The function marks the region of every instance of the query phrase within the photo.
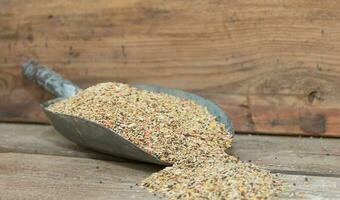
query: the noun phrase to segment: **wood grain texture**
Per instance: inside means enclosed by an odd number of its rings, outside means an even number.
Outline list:
[[[340,3],[334,0],[316,1],[302,0],[274,1],[258,0],[237,1],[219,0],[170,1],[154,0],[141,1],[137,0],[115,1],[106,0],[69,2],[65,0],[56,1],[27,0],[0,1],[0,121],[45,122],[45,118],[38,107],[38,103],[52,97],[21,78],[20,66],[26,58],[33,58],[52,67],[66,77],[84,87],[100,82],[111,81],[150,83],[192,91],[217,101],[231,116],[237,131],[246,132],[339,136],[340,112],[340,81],[340,33]]]
[[[287,190],[283,193],[279,195],[279,198],[286,199],[310,199],[317,200],[324,199],[335,200],[340,198],[340,193],[338,189],[340,185],[340,178],[336,177],[309,176],[293,175],[286,175],[284,174],[279,177],[287,183]]]
[[[227,151],[245,161],[250,161],[256,164],[264,167],[274,172],[294,174],[317,175],[337,176],[340,177],[340,172],[339,168],[340,162],[340,149],[338,148],[340,141],[335,139],[304,138],[286,137],[276,136],[278,137],[248,135],[237,135],[234,140],[232,148]]]
[[[1,199],[14,199],[18,200],[27,199],[57,199],[94,199],[99,200],[112,199],[116,200],[129,199],[159,199],[136,185],[140,183],[140,181],[159,169],[151,165],[133,164],[103,161],[89,159],[52,156],[5,153],[0,153],[0,195]]]
[[[274,137],[270,136],[242,135],[239,134],[235,136],[232,148],[228,152],[238,157],[242,160],[252,162],[272,171],[291,174],[334,176],[340,177],[340,152],[338,139],[329,139],[284,137],[278,136]],[[88,158],[105,160],[124,161],[125,160],[94,152],[80,147],[70,142],[57,133],[51,126],[33,125],[5,124],[0,124],[0,153],[24,153],[31,154],[54,155],[60,156]]]
[[[155,166],[147,165],[102,161],[83,158],[76,158],[53,156],[23,154],[9,153],[0,153],[0,188],[1,192],[0,197],[4,199],[26,200],[41,199],[94,199],[98,200],[111,199],[117,200],[124,199],[159,199],[136,185],[145,177],[158,170]],[[286,191],[279,195],[280,199],[336,199],[340,198],[340,194],[337,188],[340,183],[340,178],[330,177],[309,176],[287,175],[278,175],[284,179],[288,186]]]
[[[95,151],[80,147],[80,146],[66,139],[50,126],[46,125],[35,125],[13,124],[6,124],[0,123],[0,153],[7,153],[11,152],[20,153],[37,154],[48,155],[52,155],[70,157],[76,157],[91,158],[105,160],[111,160],[120,161],[126,159],[121,159],[104,154],[100,153],[96,153]]]

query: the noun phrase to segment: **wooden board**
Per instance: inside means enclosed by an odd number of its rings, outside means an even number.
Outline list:
[[[332,139],[305,138],[287,137],[278,136],[274,137],[270,136],[242,135],[236,135],[233,142],[232,148],[228,152],[245,161],[251,161],[272,171],[290,174],[319,175],[326,176],[335,176],[340,177],[340,149],[338,148],[340,140]],[[86,149],[82,148],[75,144],[67,140],[57,133],[51,126],[33,125],[3,124],[0,123],[0,153],[25,153],[62,156],[67,157],[76,157],[118,161],[125,161],[115,157],[105,155]]]
[[[119,200],[124,199],[159,199],[138,186],[141,180],[159,169],[154,166],[148,165],[103,161],[81,158],[76,158],[52,156],[9,153],[0,153],[0,188],[1,192],[0,197],[4,199],[25,199],[29,200],[38,199],[94,199],[98,200],[111,199]],[[278,197],[284,199],[336,199],[340,198],[340,192],[336,189],[340,183],[340,178],[331,177],[311,176],[287,175],[279,175],[287,184],[287,190]]]
[[[282,194],[279,197],[283,199],[313,199],[317,200],[324,199],[330,199],[335,200],[340,198],[339,189],[340,182],[340,178],[336,177],[309,176],[289,175],[284,174],[279,177],[284,180],[285,180],[288,186],[287,190]]]
[[[0,153],[0,197],[3,199],[80,199],[113,199],[117,200],[126,199],[156,199],[154,196],[136,185],[145,177],[158,170],[153,167],[148,165],[134,165],[123,163],[116,163],[80,158],[75,158],[37,155],[4,153]]]
[[[81,148],[61,137],[50,126],[34,125],[0,124],[0,172],[0,199],[22,200],[49,199],[91,199],[95,200],[114,199],[165,199],[153,195],[142,189],[138,185],[142,179],[161,169],[159,166],[113,159],[110,157]],[[254,158],[253,161],[275,172],[282,172],[278,176],[288,184],[285,192],[279,195],[279,199],[340,199],[340,193],[338,189],[340,182],[339,169],[336,167],[340,165],[339,154],[337,146],[339,139],[319,139],[273,136],[260,136],[236,135],[234,144],[231,152],[245,160],[250,156]],[[267,159],[272,156],[278,156],[277,159]],[[328,161],[327,156],[333,159]],[[313,155],[320,155],[314,158]]]
[[[39,103],[52,97],[21,78],[20,65],[28,58],[33,58],[52,67],[66,77],[84,87],[103,81],[117,81],[129,83],[149,83],[189,90],[215,100],[230,114],[237,131],[246,132],[340,136],[340,111],[339,107],[340,91],[339,85],[340,75],[340,20],[340,3],[332,0],[319,1],[299,0],[279,1],[254,0],[244,1],[210,0],[184,1],[136,0],[114,1],[107,0],[70,2],[66,0],[55,1],[31,0],[0,1],[0,121],[46,122],[44,116],[38,107]]]

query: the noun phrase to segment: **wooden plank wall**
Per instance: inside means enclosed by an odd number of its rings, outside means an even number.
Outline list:
[[[52,1],[34,0],[0,0],[0,121],[25,122],[46,122],[44,116],[38,107],[39,102],[52,98],[42,90],[22,78],[19,66],[28,58],[33,58],[48,65],[68,78],[84,87],[100,82],[109,81],[119,81],[129,83],[150,83],[192,91],[215,101],[225,109],[232,119],[237,131],[262,133],[340,136],[340,67],[340,2],[333,0],[271,0],[193,0],[189,1],[137,0],[114,1],[108,0]]]

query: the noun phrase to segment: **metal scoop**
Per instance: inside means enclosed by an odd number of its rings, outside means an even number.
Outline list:
[[[41,106],[54,128],[66,138],[82,146],[101,152],[128,159],[151,163],[162,165],[171,165],[169,163],[162,161],[157,157],[146,152],[118,134],[107,128],[95,122],[73,116],[52,112],[47,109],[48,106],[69,97],[76,95],[82,89],[70,81],[66,80],[59,74],[50,69],[31,60],[23,64],[22,69],[24,76],[38,84],[58,98],[45,102]],[[138,84],[132,86],[145,90],[160,93],[166,93],[178,97],[192,100],[201,105],[207,108],[210,113],[217,117],[217,120],[221,123],[225,124],[226,129],[232,134],[234,134],[231,122],[224,111],[211,101],[203,98],[197,95],[180,90],[151,85]]]

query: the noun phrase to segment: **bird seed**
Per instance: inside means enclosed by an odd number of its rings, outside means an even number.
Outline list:
[[[191,100],[181,98],[162,93],[151,92],[120,83],[109,82],[95,85],[80,92],[74,96],[51,105],[48,109],[54,112],[80,117],[100,124],[120,135],[148,153],[157,157],[161,160],[173,164],[154,174],[142,181],[142,187],[147,188],[150,192],[162,194],[171,199],[270,199],[282,190],[281,181],[274,177],[267,171],[259,168],[253,164],[240,161],[236,158],[225,153],[225,149],[231,146],[232,138],[224,124],[218,122],[215,117],[204,107]]]

